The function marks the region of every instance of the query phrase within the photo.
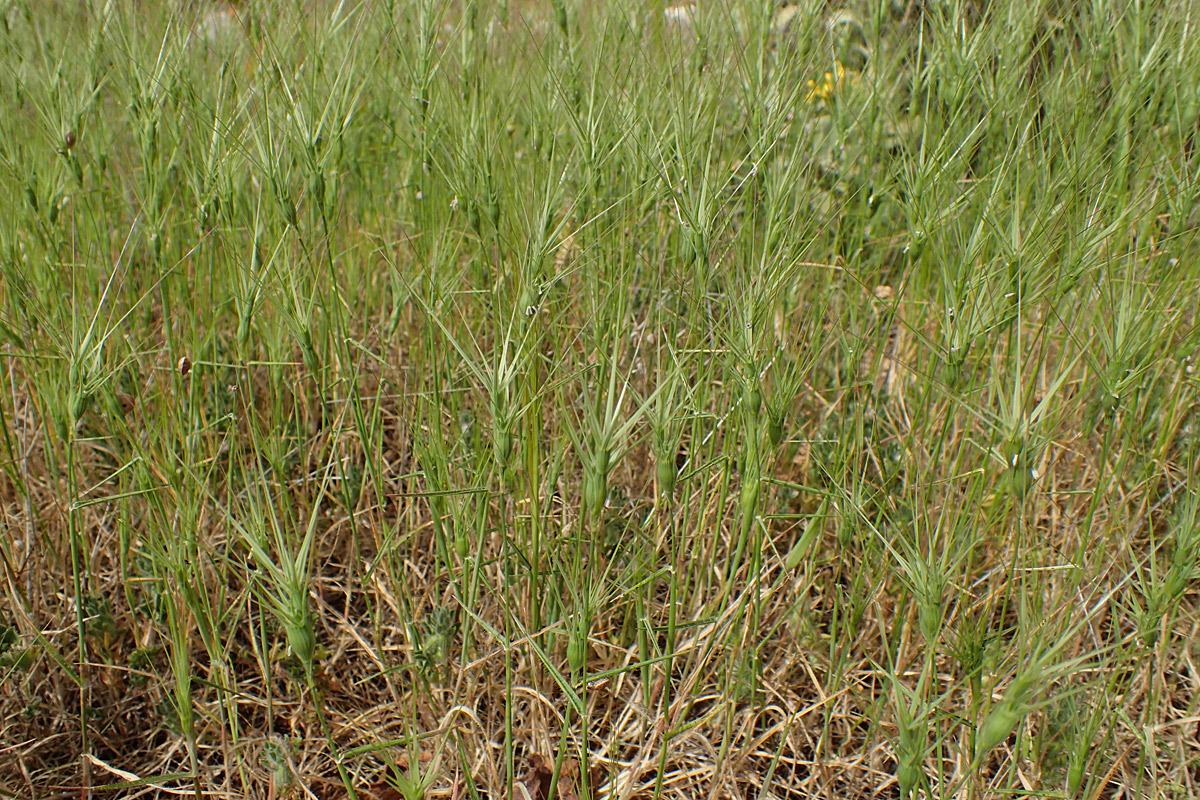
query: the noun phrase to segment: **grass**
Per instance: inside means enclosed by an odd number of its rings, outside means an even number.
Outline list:
[[[1189,797],[1199,793],[1195,651],[1200,530],[1197,346],[1200,20],[1183,0],[990,3],[961,0],[703,3],[693,10],[628,0],[342,2],[262,0],[221,4],[0,3],[0,308],[0,502],[0,797],[528,798]]]

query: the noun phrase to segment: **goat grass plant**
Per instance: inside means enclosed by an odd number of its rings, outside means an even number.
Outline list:
[[[0,307],[0,797],[495,798],[915,798],[1197,796],[1196,581],[1200,557],[1198,376],[1200,54],[1195,7],[1184,0],[704,2],[474,0],[0,3]]]

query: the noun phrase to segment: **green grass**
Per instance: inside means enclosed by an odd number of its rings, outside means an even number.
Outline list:
[[[691,15],[649,1],[247,0],[233,14],[206,3],[0,3],[0,498],[0,798],[137,797],[166,788],[197,798],[915,798],[1196,796],[1200,536],[1197,295],[1200,291],[1200,18],[1186,0],[809,2],[779,10],[773,0],[704,3]]]

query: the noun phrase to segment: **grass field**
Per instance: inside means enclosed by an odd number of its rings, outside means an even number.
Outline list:
[[[0,0],[0,619],[0,798],[510,798],[514,800],[1200,797],[1200,521],[1197,297],[1200,292],[1200,9],[1187,0],[893,0],[701,2],[696,10],[645,0],[248,0],[237,5]]]

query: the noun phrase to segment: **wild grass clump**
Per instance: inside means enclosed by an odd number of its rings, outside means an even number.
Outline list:
[[[1195,583],[1200,556],[1198,375],[1200,48],[1189,3],[798,2],[666,3],[470,0],[34,4],[0,1],[0,264],[0,798],[113,797],[611,798],[788,797],[1196,796]]]

